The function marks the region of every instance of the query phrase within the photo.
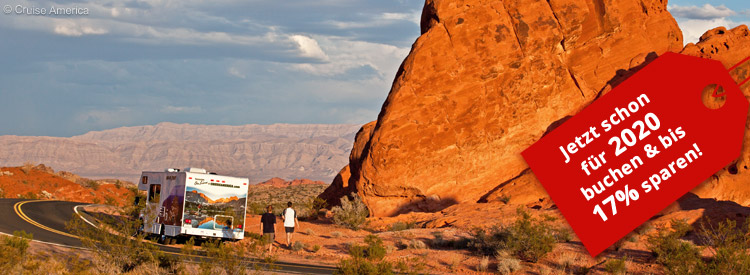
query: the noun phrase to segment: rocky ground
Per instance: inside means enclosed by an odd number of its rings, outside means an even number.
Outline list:
[[[50,199],[113,205],[124,205],[132,203],[134,194],[132,189],[136,188],[134,184],[126,181],[114,180],[93,180],[80,177],[72,173],[62,171],[55,173],[53,169],[42,164],[37,165],[27,164],[19,167],[6,167],[0,168],[0,197],[5,198]]]

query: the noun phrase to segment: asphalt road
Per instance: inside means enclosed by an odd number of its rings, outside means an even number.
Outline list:
[[[77,247],[82,247],[81,241],[74,235],[69,232],[65,227],[66,222],[73,218],[79,218],[75,211],[75,207],[83,204],[74,202],[41,200],[0,199],[0,232],[11,234],[15,231],[23,231],[33,234],[34,240],[58,245]],[[335,271],[334,267],[281,262],[275,262],[274,266],[277,272],[288,273],[315,274],[331,274]],[[180,249],[166,246],[159,245],[161,250],[170,254],[180,255]],[[79,214],[89,217],[79,207]],[[254,259],[247,258],[248,263],[258,262]],[[203,256],[187,256],[193,260]]]

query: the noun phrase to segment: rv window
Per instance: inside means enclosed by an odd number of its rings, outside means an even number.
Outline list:
[[[160,194],[160,189],[161,185],[153,184],[154,185],[150,185],[150,187],[148,197],[148,202],[153,203],[157,203],[159,202]]]

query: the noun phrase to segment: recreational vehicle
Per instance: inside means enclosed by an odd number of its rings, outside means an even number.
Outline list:
[[[243,239],[244,235],[246,202],[249,182],[247,178],[241,178],[217,175],[198,168],[187,168],[182,171],[178,169],[167,169],[163,172],[143,172],[139,184],[139,190],[147,191],[146,206],[139,216],[143,222],[143,229],[146,233],[157,234],[167,237],[186,236],[214,237],[219,238],[237,240]]]

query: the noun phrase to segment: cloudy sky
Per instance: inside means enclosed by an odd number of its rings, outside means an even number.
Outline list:
[[[120,0],[104,1],[68,0],[46,1],[0,0],[4,10],[0,17],[0,49],[3,53],[0,72],[0,135],[26,135],[71,136],[91,131],[127,126],[155,124],[164,121],[195,124],[348,123],[364,123],[376,118],[398,67],[419,34],[418,22],[424,0],[381,0],[265,1],[243,0],[196,1],[188,0]],[[672,0],[669,7],[684,30],[686,41],[695,41],[708,28],[720,25],[734,25],[750,22],[750,4],[745,0],[708,1]],[[26,13],[50,12],[51,7],[88,9],[88,15],[30,15]]]

